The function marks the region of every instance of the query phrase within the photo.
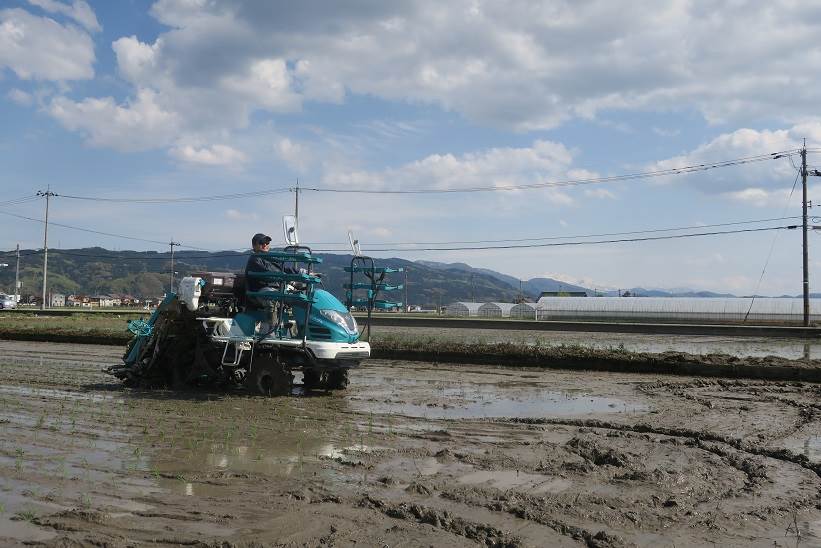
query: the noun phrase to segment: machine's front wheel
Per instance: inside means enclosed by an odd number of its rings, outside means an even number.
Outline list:
[[[290,394],[292,382],[292,375],[284,368],[282,364],[278,363],[273,359],[256,359],[245,377],[244,384],[247,389],[254,393],[265,396],[278,396]]]

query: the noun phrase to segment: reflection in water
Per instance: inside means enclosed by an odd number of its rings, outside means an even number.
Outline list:
[[[806,439],[803,445],[803,453],[810,461],[817,462],[821,461],[821,436],[811,436]]]
[[[383,377],[378,379],[372,390],[376,396],[364,401],[352,400],[351,405],[361,413],[374,413],[436,419],[456,419],[502,417],[531,418],[645,411],[647,406],[617,399],[590,395],[580,389],[559,391],[545,389],[538,385],[501,386],[494,383],[484,384],[463,382],[457,385],[437,381],[404,379]]]

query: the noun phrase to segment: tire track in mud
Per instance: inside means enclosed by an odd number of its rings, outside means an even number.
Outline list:
[[[366,495],[359,500],[359,506],[375,509],[392,518],[406,520],[413,520],[419,523],[425,523],[437,528],[475,541],[489,547],[498,548],[519,548],[524,545],[519,538],[489,525],[473,522],[452,514],[446,510],[438,510],[421,504],[404,502],[396,503],[390,503]]]
[[[746,392],[755,397],[754,401],[748,398],[739,397],[734,398],[739,401],[759,404],[765,402],[778,404],[798,410],[798,419],[791,427],[791,432],[775,432],[770,435],[770,439],[782,439],[796,433],[804,427],[821,419],[821,404],[813,401],[798,401],[794,398],[786,397],[782,394],[788,394],[804,396],[808,399],[821,400],[821,386],[813,385],[808,386],[801,383],[754,383],[743,381],[727,381],[723,380],[711,381],[701,379],[693,382],[681,382],[659,381],[653,383],[637,385],[636,389],[643,394],[651,396],[659,396],[666,392],[680,398],[693,401],[709,409],[714,407],[713,398],[696,396],[687,392],[686,389],[704,389],[717,388],[723,392]],[[733,399],[728,397],[722,399]]]
[[[453,502],[509,514],[514,517],[549,527],[558,533],[581,542],[590,547],[611,547],[634,546],[617,535],[604,530],[589,529],[579,526],[579,522],[590,521],[590,514],[575,514],[576,510],[571,511],[575,524],[559,518],[556,513],[562,514],[575,507],[584,508],[586,513],[600,506],[606,514],[597,516],[594,522],[614,524],[618,521],[606,515],[608,509],[636,524],[640,531],[642,522],[647,522],[647,514],[642,520],[642,512],[616,510],[619,500],[611,501],[595,496],[577,496],[568,500],[558,496],[547,498],[534,496],[514,490],[484,489],[469,487],[450,489],[446,485],[437,495]],[[755,506],[756,499],[780,499],[780,494],[789,492],[777,482],[769,488],[768,496],[753,492],[768,479],[767,469],[778,473],[777,469],[745,456],[746,451],[717,443],[693,439],[685,444],[718,456],[721,463],[742,473],[745,480],[743,486],[717,494],[718,499],[724,500],[734,498],[743,506],[731,512],[742,520],[750,515],[764,522],[776,514],[793,512],[800,508],[820,508],[819,495],[801,496],[797,492],[787,501],[777,502],[773,505]],[[618,431],[634,433],[629,426],[609,424],[601,421],[567,421],[501,420],[490,421],[497,424],[507,423],[544,424],[604,429],[609,426]],[[666,500],[654,498],[659,506],[677,508],[679,514],[697,515],[703,512],[695,510],[700,505],[715,502],[715,497],[697,500],[692,506],[684,504],[674,496]],[[582,456],[596,461],[596,465],[627,466],[619,461],[620,455],[607,448],[598,455],[590,453]],[[663,434],[673,440],[672,434],[695,436],[701,434],[692,430],[655,429],[651,433],[647,428],[637,427],[643,433]],[[709,510],[701,520],[705,527],[714,527],[716,516]],[[465,455],[448,453],[457,459],[475,465],[483,463]],[[575,437],[568,444],[575,448],[585,449],[572,441],[580,440]],[[498,459],[490,459],[486,465]],[[584,499],[579,507],[579,498]],[[587,449],[597,449],[591,445]]]
[[[440,494],[443,498],[471,506],[482,507],[492,511],[507,513],[517,518],[545,525],[560,534],[575,540],[583,542],[590,548],[626,548],[635,545],[626,541],[617,535],[610,534],[603,530],[594,533],[584,528],[567,523],[549,516],[548,512],[532,510],[544,506],[544,499],[520,493],[502,494],[475,489],[467,490],[455,490],[445,491]]]
[[[487,422],[512,423],[531,425],[543,425],[570,426],[584,428],[592,428],[626,432],[661,435],[679,438],[688,438],[697,442],[710,441],[725,444],[743,452],[796,464],[813,472],[821,478],[821,463],[814,463],[804,455],[796,454],[784,448],[766,448],[748,444],[740,439],[709,432],[691,430],[683,428],[659,427],[644,423],[630,425],[605,421],[598,419],[562,419],[540,418],[502,418],[480,419]]]

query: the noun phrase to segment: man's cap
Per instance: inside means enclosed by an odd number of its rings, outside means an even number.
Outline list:
[[[265,243],[269,243],[272,239],[271,237],[261,233],[256,233],[252,238],[252,245],[260,245]]]

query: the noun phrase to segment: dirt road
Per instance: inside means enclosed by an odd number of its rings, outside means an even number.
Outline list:
[[[821,389],[819,385],[709,379],[373,361],[351,375],[351,387],[343,393],[303,394],[299,387],[287,398],[265,399],[238,393],[130,391],[100,372],[102,366],[118,361],[118,348],[0,341],[0,545],[93,546],[477,546],[821,546]]]

